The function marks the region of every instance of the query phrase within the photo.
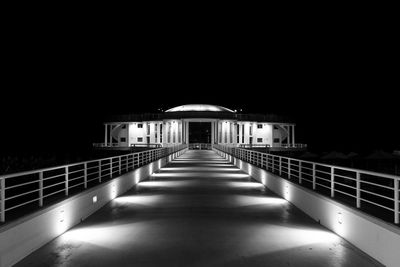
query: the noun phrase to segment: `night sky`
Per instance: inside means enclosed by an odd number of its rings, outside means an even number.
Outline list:
[[[129,38],[120,31],[93,31],[65,32],[61,30],[53,31],[33,31],[27,27],[18,34],[18,38],[10,40],[5,66],[1,100],[1,140],[0,145],[2,154],[20,154],[38,150],[53,152],[75,151],[90,148],[91,143],[103,141],[103,120],[106,115],[130,113],[155,112],[161,107],[165,109],[179,105],[194,103],[218,104],[233,109],[243,109],[244,113],[271,113],[289,116],[297,123],[297,141],[309,144],[311,150],[318,151],[338,150],[343,152],[382,149],[389,151],[400,148],[400,135],[398,124],[398,98],[395,92],[399,88],[397,71],[394,67],[394,36],[374,27],[353,28],[348,26],[335,29],[331,24],[330,28],[305,29],[291,27],[289,31],[278,30],[261,32],[242,30],[193,33],[158,32],[153,35],[140,33]]]

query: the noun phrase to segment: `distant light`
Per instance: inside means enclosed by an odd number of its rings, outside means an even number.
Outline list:
[[[343,216],[342,212],[338,212],[338,223],[341,224],[343,223]]]
[[[117,195],[116,189],[116,185],[114,182],[111,187],[111,199],[114,199]]]
[[[97,201],[97,196],[93,196],[92,201],[94,203],[98,202]]]
[[[61,223],[65,221],[64,210],[61,210],[60,213],[60,221]]]

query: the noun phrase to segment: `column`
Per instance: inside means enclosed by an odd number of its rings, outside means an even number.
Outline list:
[[[292,145],[294,148],[295,144],[295,127],[296,126],[292,125]]]
[[[181,133],[182,137],[181,138],[182,144],[186,143],[186,125],[184,120],[182,120],[181,123],[182,127],[180,128],[182,128]]]
[[[213,148],[215,133],[214,135],[215,127],[214,122],[215,121],[211,122],[211,148]]]
[[[109,125],[105,124],[105,134],[104,145],[107,146],[107,134],[108,126]]]
[[[113,125],[110,125],[109,134],[109,145],[112,146],[112,135]]]
[[[290,126],[285,127],[287,128],[287,144],[289,148],[290,142]]]
[[[185,139],[186,137],[186,144],[189,144],[189,122],[187,121],[185,122],[186,126],[185,128],[186,132],[185,136],[186,135]]]

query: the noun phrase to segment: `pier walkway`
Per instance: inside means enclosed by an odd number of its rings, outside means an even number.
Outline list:
[[[189,150],[125,194],[118,197],[81,223],[19,262],[16,266],[147,266],[306,266],[361,266],[365,267],[381,265],[335,234],[321,226],[294,206],[270,191],[211,150]]]

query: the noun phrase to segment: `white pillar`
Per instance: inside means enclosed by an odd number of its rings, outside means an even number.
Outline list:
[[[182,125],[181,130],[182,128],[181,133],[181,140],[183,145],[186,141],[186,125],[184,120],[181,121],[181,127]]]
[[[295,127],[296,126],[292,125],[292,142],[293,148],[295,145]]]
[[[290,126],[287,126],[287,144],[289,147],[290,143]]]
[[[214,122],[211,122],[211,149],[213,147],[214,141],[214,135],[215,137],[214,132],[215,129]]]
[[[186,125],[186,143],[189,144],[189,123],[187,120]]]
[[[113,125],[110,125],[109,134],[109,145],[112,146],[112,133]]]
[[[105,124],[105,134],[104,145],[107,146],[107,132],[108,126],[109,125]]]

